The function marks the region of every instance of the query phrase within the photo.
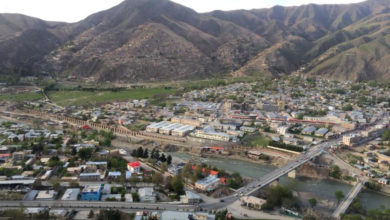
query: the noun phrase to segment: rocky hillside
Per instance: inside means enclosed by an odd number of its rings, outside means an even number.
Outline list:
[[[256,10],[218,11],[202,14],[167,0],[126,0],[119,5],[108,10],[94,14],[76,24],[52,23],[20,15],[0,15],[0,74],[17,74],[21,75],[42,74],[49,74],[57,78],[87,78],[99,81],[129,82],[186,79],[193,79],[230,74],[237,76],[267,74],[277,76],[297,72],[314,76],[318,75],[343,80],[390,79],[390,73],[386,63],[389,51],[390,0],[369,0],[358,4],[342,5],[307,5],[296,7],[277,7]]]

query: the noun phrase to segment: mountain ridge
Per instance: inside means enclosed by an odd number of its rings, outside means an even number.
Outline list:
[[[278,76],[295,73],[311,76],[320,76],[343,80],[389,79],[389,71],[383,59],[379,59],[377,52],[385,58],[390,52],[379,47],[387,45],[387,22],[390,11],[390,2],[383,0],[369,0],[364,2],[344,5],[319,5],[313,4],[289,7],[276,6],[269,9],[238,10],[232,11],[215,11],[200,14],[193,10],[168,0],[126,0],[117,6],[91,15],[81,21],[73,23],[49,22],[16,14],[12,16],[0,14],[0,75],[15,74],[20,76],[48,74],[58,79],[77,78],[97,81],[130,82],[193,79],[231,75],[235,76],[254,75]],[[363,53],[360,48],[362,43],[373,47],[375,51]],[[355,58],[345,58],[351,51],[356,53]],[[339,60],[331,59],[342,54]]]

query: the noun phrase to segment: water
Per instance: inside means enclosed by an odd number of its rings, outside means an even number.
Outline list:
[[[177,157],[186,160],[192,160],[197,163],[204,163],[231,172],[237,172],[246,177],[256,178],[260,178],[275,169],[275,166],[254,163],[226,158],[202,158],[198,156],[194,156],[187,153],[179,152],[170,153],[173,157]],[[313,193],[323,198],[334,199],[334,193],[337,191],[343,191],[345,196],[353,186],[350,185],[331,180],[323,180],[307,178],[302,178],[292,179],[285,176],[280,179],[280,183],[295,191]],[[364,191],[359,194],[359,197],[363,205],[368,209],[381,208],[382,205],[390,209],[390,197],[370,191]]]

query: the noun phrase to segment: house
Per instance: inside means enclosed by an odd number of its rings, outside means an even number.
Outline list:
[[[248,154],[247,152],[249,158],[255,159],[259,159],[261,157],[262,153],[259,151],[254,150],[250,150],[249,152],[248,150]]]
[[[317,129],[313,126],[309,126],[307,127],[306,127],[302,130],[302,134],[307,135],[312,135],[316,130]]]
[[[288,133],[289,127],[287,126],[281,126],[277,128],[277,133],[279,133],[281,135],[286,135]]]
[[[113,180],[118,178],[121,177],[121,172],[109,172],[107,177],[109,180]]]
[[[99,201],[101,196],[101,191],[102,189],[101,185],[86,185],[82,191],[81,196],[81,200],[88,201]]]
[[[390,180],[386,178],[380,178],[379,180],[378,178],[378,183],[385,185],[388,185],[390,182]]]
[[[138,190],[138,194],[141,202],[148,202],[155,203],[156,199],[156,194],[155,196],[154,189],[151,187],[143,187],[145,188],[141,188]]]
[[[319,129],[315,132],[315,136],[324,137],[328,131],[328,129],[326,128],[321,128]]]
[[[186,192],[185,190],[185,194],[186,195],[182,196],[181,201],[186,204],[198,204],[202,201],[202,197],[199,195],[193,192],[187,190]]]
[[[133,161],[135,162],[131,162],[127,164],[127,169],[133,173],[140,173],[140,169],[141,165],[139,161]]]
[[[201,191],[209,192],[212,191],[218,187],[220,183],[220,181],[217,177],[213,175],[209,175],[209,176],[201,180],[198,180],[195,184],[195,188]]]
[[[252,196],[245,196],[241,198],[241,205],[244,205],[248,207],[260,210],[262,205],[266,202],[264,199],[259,198]]]
[[[91,172],[81,173],[79,177],[80,177],[80,181],[99,181],[100,179],[100,172],[98,171],[94,172]]]
[[[56,195],[58,194],[53,190],[42,190],[40,191],[39,191],[36,197],[36,200],[54,200]]]
[[[71,201],[75,201],[78,200],[78,196],[80,192],[80,189],[78,188],[71,188],[67,189],[64,193],[64,195],[63,195],[61,200]]]

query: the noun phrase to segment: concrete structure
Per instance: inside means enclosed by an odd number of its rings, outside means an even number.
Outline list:
[[[138,190],[138,194],[141,202],[148,202],[155,203],[156,199],[156,194],[155,196],[154,189],[151,187],[144,187],[146,188],[141,188]]]
[[[353,146],[358,143],[361,139],[361,136],[357,134],[347,134],[349,135],[344,135],[342,141],[344,145],[349,146]]]
[[[79,177],[80,179],[80,181],[98,181],[102,178],[100,178],[100,172],[98,170],[95,172],[81,173]]]
[[[66,190],[63,195],[61,200],[70,201],[74,201],[78,200],[78,196],[80,193],[80,189],[78,188],[70,188]]]
[[[363,188],[364,184],[364,182],[358,182],[350,191],[349,193],[339,205],[334,212],[333,211],[332,217],[339,219],[341,214],[345,213],[345,212],[351,204],[355,198]]]
[[[223,141],[227,142],[230,140],[230,136],[228,134],[221,132],[216,132],[212,127],[208,126],[202,130],[197,130],[194,132],[194,136],[199,138],[210,139],[210,140]]]
[[[135,162],[131,162],[127,164],[127,168],[130,172],[134,173],[138,173],[136,174],[140,173],[140,169],[141,165],[139,161],[133,161]]]
[[[209,176],[201,180],[199,180],[195,183],[195,187],[196,189],[201,191],[208,192],[212,191],[218,187],[220,183],[220,180],[214,175],[209,175]]]
[[[40,191],[39,191],[36,197],[36,200],[54,200],[56,195],[58,194],[53,190],[42,190]]]
[[[88,201],[98,201],[100,200],[102,187],[101,185],[86,185],[82,191],[81,196],[81,200]]]
[[[199,195],[195,193],[188,190],[186,190],[185,193],[186,194],[182,196],[181,200],[183,203],[190,204],[197,204],[201,202],[202,201],[202,197]]]
[[[161,128],[170,124],[169,122],[163,121],[162,122],[154,123],[153,123],[146,127],[146,131],[149,132],[158,133],[160,128]]]
[[[196,129],[195,128],[195,127],[191,125],[185,125],[180,127],[179,127],[171,131],[171,135],[174,136],[184,137],[186,135]]]
[[[263,199],[252,196],[245,196],[241,198],[241,204],[249,207],[252,208],[259,210],[261,209],[261,207],[266,201]]]

